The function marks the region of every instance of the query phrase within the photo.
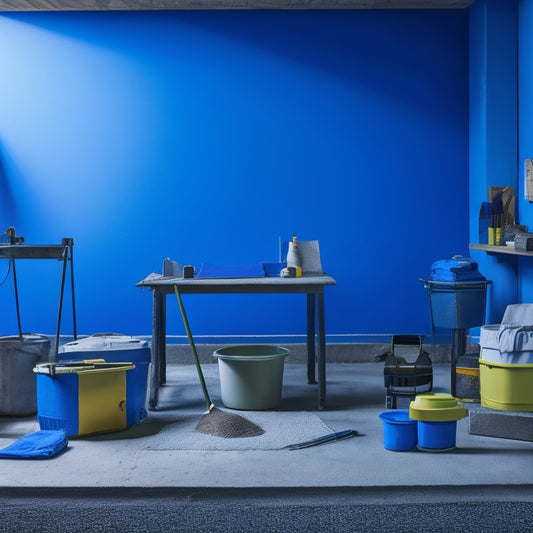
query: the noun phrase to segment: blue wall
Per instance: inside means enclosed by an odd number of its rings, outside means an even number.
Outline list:
[[[470,38],[470,167],[469,175],[470,189],[470,230],[471,242],[479,242],[479,211],[481,203],[488,200],[489,186],[514,186],[517,201],[519,190],[517,186],[518,101],[517,24],[517,0],[477,0],[469,10]],[[499,324],[507,305],[518,301],[517,256],[473,251],[471,255],[478,261],[482,272],[493,284],[489,286],[486,322]]]
[[[530,32],[533,25],[533,0],[520,0],[519,5],[519,20],[518,33],[519,37],[518,44],[519,50],[518,62],[520,66],[518,79],[519,91],[519,147],[518,152],[519,168],[518,189],[519,187],[518,204],[521,223],[528,225],[531,232],[533,227],[533,204],[526,200],[524,196],[524,186],[523,167],[525,158],[533,158],[533,125],[530,118],[533,113],[533,58],[531,52],[533,48],[533,37]],[[533,262],[530,257],[520,258],[518,265],[520,302],[533,302]]]
[[[516,221],[533,228],[533,208],[531,203],[524,198],[524,161],[533,155],[533,127],[530,119],[533,108],[533,63],[531,55],[533,44],[530,29],[533,25],[533,0],[477,0],[469,10],[470,32],[470,207],[471,214],[470,229],[472,242],[477,242],[477,214],[481,201],[486,200],[487,188],[492,185],[510,185],[516,188]],[[481,268],[493,284],[489,291],[488,322],[496,323],[500,321],[508,304],[533,301],[533,263],[530,258],[480,252],[473,252],[472,256],[479,260]]]
[[[0,182],[1,194],[0,231],[12,224],[28,243],[60,242],[62,237],[73,236],[79,332],[116,331],[138,335],[151,332],[151,294],[134,286],[151,271],[160,272],[163,257],[198,266],[204,261],[223,264],[278,260],[278,236],[320,240],[323,266],[339,283],[326,291],[328,334],[369,335],[430,331],[428,302],[419,277],[427,276],[432,262],[459,253],[468,255],[468,10],[355,11],[54,13],[13,14],[0,16]],[[240,296],[185,297],[191,327],[196,335],[304,334],[305,297],[297,296]],[[54,333],[60,269],[58,263],[18,262],[24,331]],[[16,333],[11,280],[0,286],[3,303],[0,334]],[[175,302],[169,302],[169,333],[184,334]],[[64,333],[72,332],[68,313],[64,314]]]

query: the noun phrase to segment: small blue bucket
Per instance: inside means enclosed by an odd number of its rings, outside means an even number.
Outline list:
[[[406,451],[411,450],[417,446],[417,421],[409,418],[409,410],[395,410],[381,413],[379,416],[383,422],[384,438],[384,445],[385,449],[393,451]]]
[[[457,421],[446,421],[442,422],[432,421],[418,421],[418,446],[423,449],[434,450],[436,451],[454,448],[456,443],[456,431]]]

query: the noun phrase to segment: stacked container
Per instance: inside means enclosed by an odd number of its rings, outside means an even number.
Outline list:
[[[512,304],[506,308],[501,324],[485,326],[481,328],[480,388],[481,406],[502,410],[519,411],[533,411],[533,304]]]
[[[468,412],[466,408],[458,403],[451,395],[443,393],[430,393],[418,395],[410,405],[409,412],[409,417],[417,421],[418,443],[419,449],[427,451],[445,451],[455,447],[456,439],[456,426],[458,420],[468,416]]]

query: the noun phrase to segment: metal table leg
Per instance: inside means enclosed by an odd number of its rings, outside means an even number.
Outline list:
[[[77,338],[77,321],[76,317],[75,294],[74,276],[73,255],[73,242],[70,238],[70,245],[68,249],[68,253],[70,254],[70,264],[71,286],[72,313],[73,317],[73,337],[75,341]]]
[[[159,387],[166,379],[166,295],[159,291],[153,289],[153,320],[152,343],[151,359],[150,382],[150,390],[149,407],[153,410],[157,408]],[[161,372],[163,367],[164,373]]]
[[[18,327],[19,337],[22,341],[23,334],[22,331],[20,313],[19,299],[18,294],[17,277],[16,272],[15,259],[11,259],[11,264],[13,272],[14,287],[16,307],[17,321]]]
[[[324,409],[326,404],[326,351],[325,328],[325,315],[324,292],[319,292],[317,295],[317,325],[318,347],[318,356],[317,360],[318,372],[318,409]]]
[[[66,272],[68,257],[68,249],[65,249],[63,258],[62,273],[60,291],[57,323],[56,336],[55,349],[54,358],[57,362],[58,348],[59,350],[61,324],[63,303],[64,291]]]
[[[308,384],[317,384],[315,373],[316,360],[315,343],[315,302],[316,298],[314,293],[309,293],[307,296],[307,370]]]

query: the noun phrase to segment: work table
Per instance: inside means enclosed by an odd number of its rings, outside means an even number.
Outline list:
[[[336,281],[327,274],[301,276],[293,278],[270,277],[230,278],[194,278],[168,277],[152,273],[136,284],[139,288],[147,288],[153,291],[153,318],[151,367],[150,380],[150,399],[149,404],[151,409],[157,408],[159,386],[166,382],[166,295],[174,293],[174,285],[178,286],[180,294],[230,294],[240,293],[255,294],[298,293],[307,295],[307,314],[308,382],[312,384],[317,383],[315,379],[315,364],[318,376],[318,408],[323,409],[326,403],[326,360],[324,286],[335,285]],[[315,321],[316,323],[316,350],[315,347]]]

